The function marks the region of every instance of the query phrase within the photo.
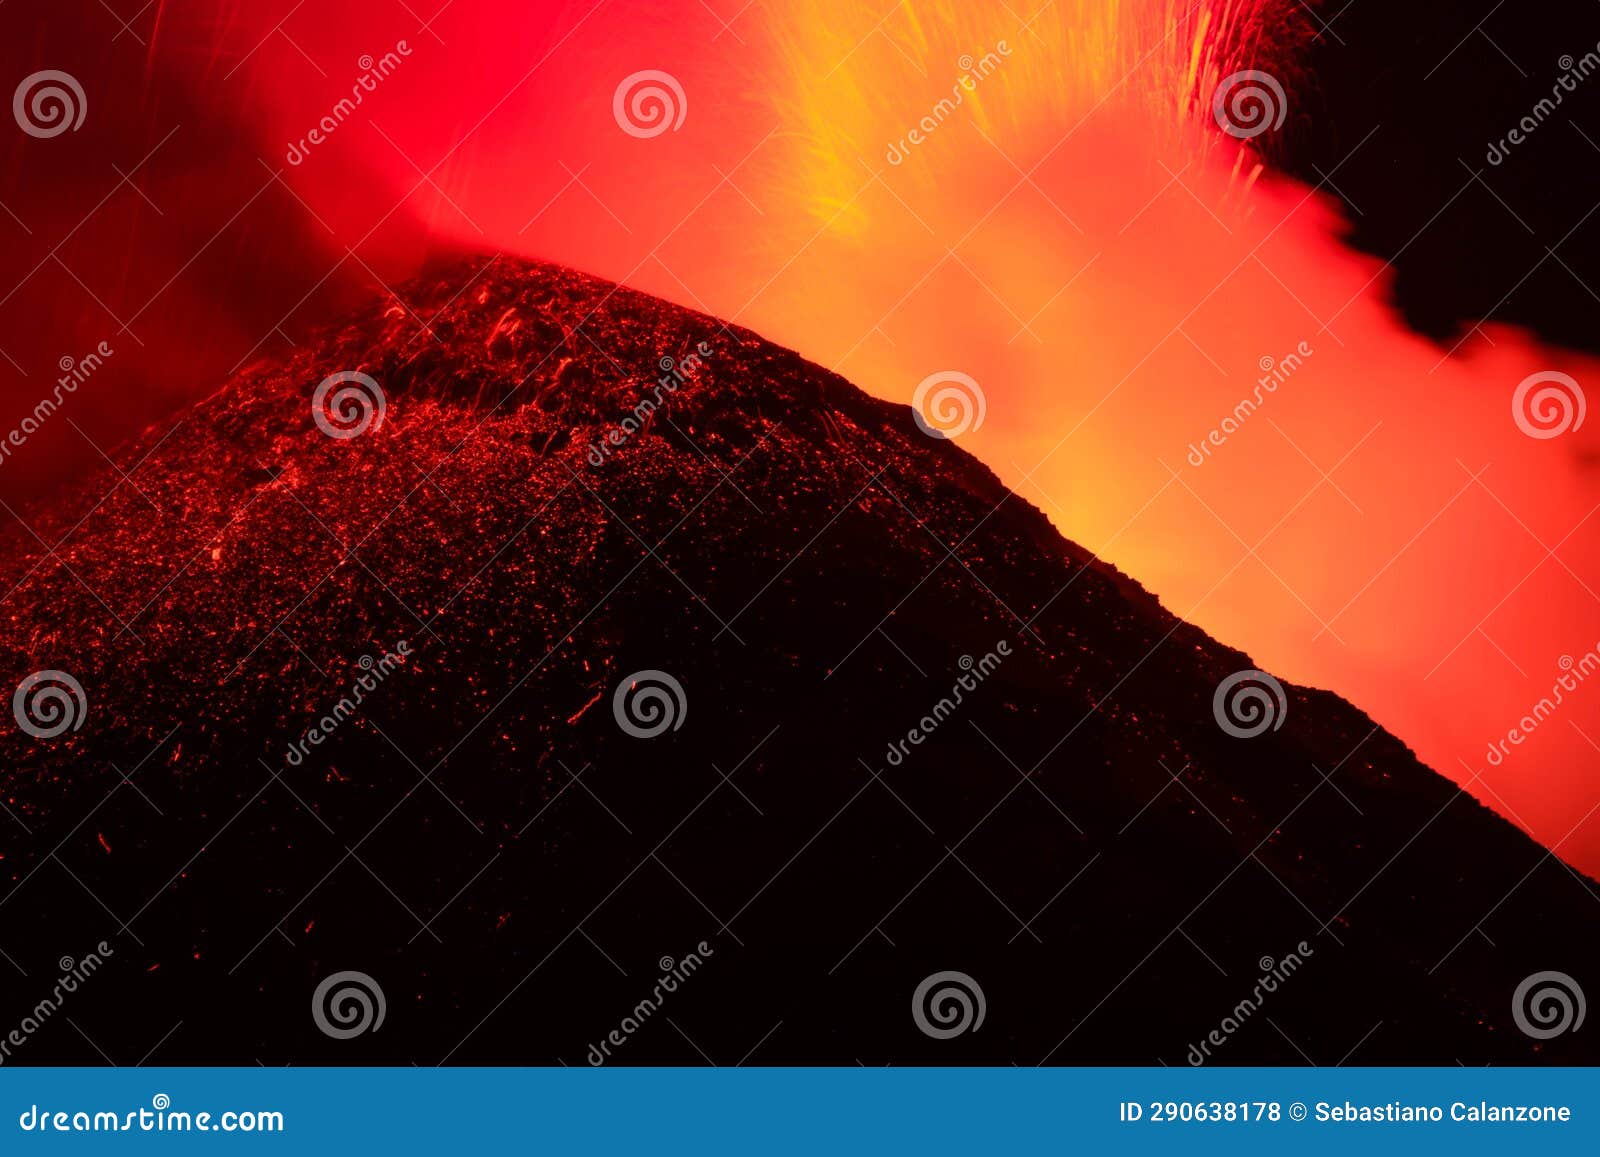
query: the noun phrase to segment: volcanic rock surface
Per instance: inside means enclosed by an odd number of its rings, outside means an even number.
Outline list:
[[[0,548],[0,670],[7,691],[36,670],[67,671],[84,689],[82,726],[47,740],[4,726],[0,917],[5,1029],[49,995],[60,967],[106,941],[108,961],[10,1054],[7,1063],[582,1063],[617,1029],[611,1063],[1185,1063],[1191,1046],[1233,1017],[1215,1063],[1600,1062],[1596,1026],[1538,1041],[1515,1026],[1512,993],[1533,972],[1600,981],[1597,886],[1416,760],[1405,746],[1335,695],[1289,685],[1281,728],[1237,739],[1213,717],[1215,688],[1252,661],[1175,618],[1137,584],[1074,545],[956,444],[923,433],[906,407],[885,403],[749,332],[575,272],[504,259],[449,263],[282,356],[249,365],[213,397],[116,454],[118,468],[46,506],[17,512]],[[347,1040],[325,1034],[310,1009],[318,982],[346,969],[368,974],[385,995],[382,1025]],[[345,370],[369,374],[384,393],[384,415],[356,437],[330,437],[313,417],[317,384]],[[946,1039],[920,1029],[911,997],[927,976],[961,971],[983,992],[983,1022]],[[682,688],[673,727],[643,739],[619,726],[614,694],[636,671],[666,671]],[[1301,966],[1264,997],[1255,986],[1293,952]],[[694,951],[701,966],[667,994],[655,986]],[[625,420],[660,394],[636,433]],[[927,738],[887,757],[914,726]]]

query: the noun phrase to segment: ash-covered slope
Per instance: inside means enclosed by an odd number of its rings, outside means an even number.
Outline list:
[[[0,555],[0,668],[7,690],[36,670],[66,671],[83,686],[82,728],[46,739],[6,724],[0,946],[17,967],[0,1015],[15,1022],[52,991],[58,963],[107,941],[108,961],[10,1052],[8,1062],[583,1063],[603,1041],[611,1062],[1182,1063],[1204,1038],[1216,1063],[1600,1060],[1593,1027],[1538,1041],[1516,1027],[1512,993],[1534,972],[1600,980],[1596,887],[1427,768],[1336,696],[1289,686],[1281,729],[1237,739],[1213,715],[1218,684],[1253,663],[1172,617],[1136,584],[1086,555],[956,445],[923,434],[912,417],[748,332],[567,270],[502,259],[445,267],[283,357],[255,364],[177,423],[118,455],[119,469],[10,534]],[[345,1040],[321,1032],[310,1006],[319,983],[341,971],[365,972],[385,994],[382,1026]],[[949,1037],[924,1032],[911,1006],[925,978],[960,971],[983,993],[983,1021]],[[351,370],[381,387],[385,413],[357,436],[312,409],[318,383]],[[667,672],[683,691],[662,734],[650,731],[650,698],[619,710],[616,690],[638,671]]]

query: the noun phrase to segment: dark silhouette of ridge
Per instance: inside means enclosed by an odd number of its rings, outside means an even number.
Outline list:
[[[440,268],[290,351],[252,364],[207,401],[131,445],[93,486],[30,510],[0,547],[0,670],[8,689],[36,670],[67,671],[84,687],[82,728],[48,740],[0,728],[5,800],[0,946],[17,967],[0,1015],[15,1024],[49,994],[59,962],[107,941],[108,962],[6,1058],[9,1063],[577,1063],[630,1017],[611,1063],[1175,1063],[1231,1017],[1214,1063],[1597,1062],[1594,1026],[1538,1041],[1516,1027],[1512,994],[1530,974],[1555,969],[1594,989],[1600,955],[1597,886],[1491,813],[1334,694],[1287,685],[1282,727],[1247,740],[1225,733],[1212,713],[1218,683],[1254,663],[1172,616],[1141,586],[1072,544],[956,444],[923,433],[906,407],[882,402],[752,333],[562,268],[485,258]],[[320,1032],[309,1008],[319,981],[347,969],[369,974],[386,996],[382,1027],[345,1041]],[[982,1025],[946,1040],[920,1031],[910,1005],[920,982],[946,969],[968,974],[985,995]],[[353,438],[328,437],[312,418],[317,384],[344,370],[369,374],[385,394],[383,421]],[[674,728],[648,740],[625,733],[613,711],[618,686],[645,670],[667,671],[683,688]],[[304,738],[365,676],[372,685],[317,745]],[[659,977],[694,951],[701,967],[651,1009]],[[1256,983],[1295,953],[1299,968],[1264,997]]]

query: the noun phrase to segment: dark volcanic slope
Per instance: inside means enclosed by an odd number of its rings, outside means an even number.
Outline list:
[[[1263,965],[1307,945],[1304,963],[1215,1053],[1221,1063],[1600,1060],[1594,1026],[1539,1043],[1514,1026],[1511,994],[1530,973],[1557,969],[1598,990],[1596,887],[1489,813],[1333,695],[1289,687],[1286,725],[1253,740],[1228,736],[1212,717],[1213,689],[1250,660],[1172,618],[1144,590],[1075,547],[957,446],[922,434],[906,408],[883,403],[749,333],[569,271],[503,260],[442,270],[282,359],[256,364],[175,426],[118,455],[123,470],[27,521],[55,553],[18,530],[1,553],[4,688],[41,668],[73,673],[88,698],[83,729],[44,741],[6,724],[1,947],[17,967],[0,1014],[15,1023],[51,991],[57,962],[107,940],[115,955],[9,1061],[579,1063],[654,994],[661,964],[707,944],[705,964],[614,1048],[617,1062],[1172,1062],[1252,996]],[[319,1032],[309,1006],[318,981],[342,969],[369,973],[387,996],[382,1028],[346,1041]],[[311,393],[328,374],[366,371],[387,395],[383,425],[352,439],[328,438],[312,420]],[[923,1034],[909,1008],[919,981],[944,969],[969,973],[986,997],[982,1027],[946,1040]],[[617,684],[643,668],[671,672],[687,698],[679,727],[649,740],[625,734],[612,713]],[[594,466],[589,448],[701,341],[711,353],[641,432]],[[949,694],[964,666],[1004,644],[1013,652],[896,766],[885,750]],[[411,654],[297,764],[287,754],[384,651]]]

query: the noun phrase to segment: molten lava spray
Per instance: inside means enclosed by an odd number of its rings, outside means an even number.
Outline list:
[[[1337,690],[1410,742],[1433,766],[1591,871],[1600,865],[1600,824],[1585,825],[1600,788],[1593,752],[1600,688],[1582,688],[1600,632],[1594,481],[1577,446],[1580,395],[1552,373],[1595,382],[1593,366],[1491,327],[1449,354],[1403,329],[1385,303],[1386,269],[1339,246],[1337,204],[1323,193],[1260,172],[1296,119],[1298,25],[1274,5],[1078,1],[1021,20],[1004,5],[919,5],[878,26],[843,2],[809,5],[775,35],[789,109],[806,133],[786,143],[788,175],[766,195],[804,201],[820,229],[789,270],[737,314],[883,396],[909,401],[932,374],[945,388],[923,389],[925,417],[974,452],[1074,538],[1143,581],[1173,609],[1288,678]],[[1561,683],[1561,719],[1546,716]]]
[[[237,347],[183,388],[208,393],[235,361],[327,319],[303,304],[321,277],[398,280],[430,244],[524,253],[572,265],[747,325],[896,402],[913,400],[1073,538],[1136,577],[1173,609],[1286,678],[1337,690],[1413,745],[1427,762],[1588,870],[1600,871],[1599,687],[1585,684],[1599,636],[1597,496],[1578,402],[1594,366],[1490,326],[1448,352],[1406,331],[1386,304],[1387,270],[1339,244],[1338,167],[1316,191],[1275,176],[1271,159],[1311,116],[1315,82],[1295,66],[1314,24],[1298,0],[929,0],[883,5],[824,0],[737,6],[688,0],[448,7],[423,30],[402,4],[355,0],[333,12],[262,13],[237,3],[164,11],[146,50],[149,100],[92,100],[86,134],[129,122],[104,145],[128,172],[160,145],[138,176],[162,218],[125,192],[110,207],[139,216],[124,249],[83,229],[62,259],[153,347],[195,275],[183,266],[195,252],[290,282],[238,328]],[[58,189],[4,198],[34,231],[19,277],[83,214],[112,181],[98,156],[80,205],[49,227]],[[232,132],[194,133],[192,110],[239,109]],[[348,114],[339,105],[390,51],[398,61]],[[150,261],[140,237],[182,224],[168,260]],[[629,81],[657,74],[649,100],[631,101]],[[310,252],[303,269],[248,258]],[[62,274],[60,293],[84,317],[83,292]],[[138,364],[133,341],[118,344],[117,374]],[[1334,776],[1364,773],[1359,749]],[[295,148],[329,118],[319,144]]]

